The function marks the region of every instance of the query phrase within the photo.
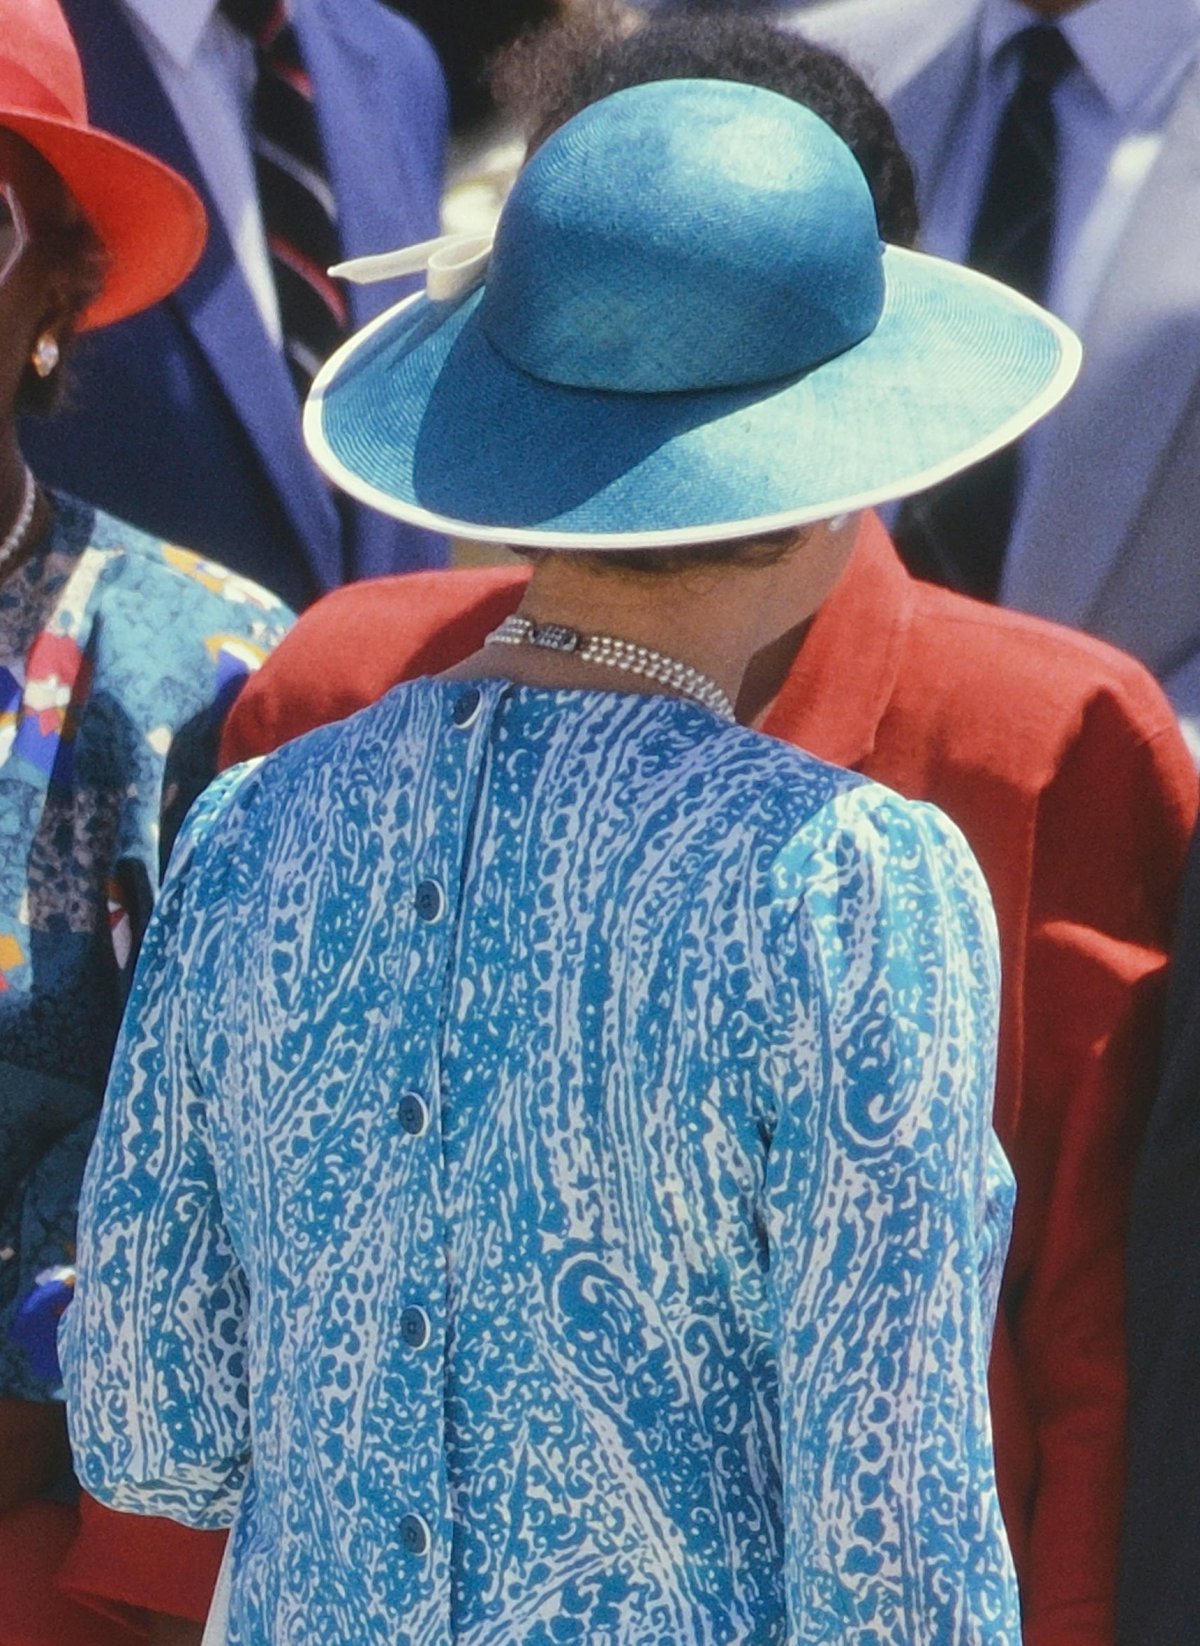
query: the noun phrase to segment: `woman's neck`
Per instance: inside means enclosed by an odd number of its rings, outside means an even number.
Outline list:
[[[606,635],[643,646],[688,665],[712,679],[737,706],[740,721],[754,722],[776,694],[802,640],[809,619],[831,591],[853,550],[858,516],[801,530],[790,550],[772,564],[713,563],[670,572],[643,572],[607,567],[568,552],[550,553],[536,563],[519,611],[539,624],[558,623],[588,635]],[[645,678],[530,646],[483,647],[450,673],[454,678],[501,676],[543,686],[663,691]]]
[[[6,543],[11,533],[20,525],[27,496],[27,466],[10,425],[4,435],[0,436],[0,544]],[[45,537],[54,515],[50,499],[44,490],[35,487],[32,496],[32,507],[27,514],[18,541],[11,545],[0,561],[0,582],[4,581],[24,563]]]
[[[16,439],[15,431],[10,421],[0,434],[0,540],[9,531],[17,516],[23,498],[25,483],[25,463]]]

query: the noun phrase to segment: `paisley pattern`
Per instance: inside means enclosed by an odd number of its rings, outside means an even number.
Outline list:
[[[58,1386],[49,1355],[32,1357],[12,1334],[43,1273],[73,1260],[78,1192],[137,949],[158,884],[160,859],[193,799],[213,776],[220,724],[242,682],[286,631],[291,615],[271,594],[216,569],[78,501],[58,495],[48,537],[0,583],[0,1394],[25,1399],[52,1399]]]
[[[419,681],[215,784],[192,815],[148,935],[84,1192],[80,1284],[62,1334],[73,1435],[82,1482],[108,1503],[212,1527],[235,1521],[231,1646],[297,1643],[644,1646],[1018,1646],[1017,1600],[995,1494],[985,1382],[990,1326],[1011,1205],[1011,1179],[989,1131],[997,976],[991,907],[961,837],[939,814],[671,698]]]

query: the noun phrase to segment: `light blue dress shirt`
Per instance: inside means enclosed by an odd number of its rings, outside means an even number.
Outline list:
[[[1200,49],[1200,0],[1154,0],[1149,12],[1143,0],[1091,0],[1054,20],[1073,50],[1077,62],[1055,89],[1053,102],[1059,133],[1058,187],[1053,256],[1045,304],[1075,329],[1082,328],[1140,191],[1162,147],[1164,127],[1176,95]],[[976,69],[935,181],[923,203],[922,245],[936,254],[964,262],[1003,110],[1018,83],[1018,57],[1011,42],[1030,26],[1051,21],[1018,0],[983,0],[978,16]]]
[[[420,681],[216,784],[192,817],[148,935],[84,1195],[78,1292],[63,1333],[72,1431],[82,1483],[107,1503],[212,1527],[235,1520],[231,1643],[737,1646],[1019,1646],[1017,1600],[993,1479],[986,1383],[990,1328],[1011,1203],[1011,1180],[990,1132],[997,977],[992,910],[963,840],[941,815],[673,698]]]
[[[1054,20],[1071,46],[1077,62],[1056,88],[1052,99],[1058,127],[1057,199],[1054,240],[1045,305],[1077,331],[1084,329],[1141,192],[1162,150],[1166,127],[1180,89],[1200,49],[1200,0],[1090,0]],[[955,261],[965,261],[1003,111],[1018,82],[1018,57],[1011,44],[1019,32],[1049,20],[1019,0],[982,0],[978,13],[975,69],[946,140],[944,157],[922,190],[922,249]],[[1045,429],[1034,428],[1023,438],[1019,495],[1008,552],[1009,574],[1025,554],[1026,535],[1022,505],[1043,456]]]

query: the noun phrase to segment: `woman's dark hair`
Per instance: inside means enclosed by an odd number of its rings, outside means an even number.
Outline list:
[[[854,153],[872,193],[882,240],[911,247],[919,229],[913,175],[888,114],[857,73],[836,55],[758,16],[692,11],[631,20],[620,8],[602,5],[524,36],[500,55],[492,74],[493,94],[501,108],[513,115],[536,143],[590,104],[627,87],[665,79],[713,78],[760,86],[800,102],[826,121]]]
[[[812,529],[805,525],[759,535],[713,543],[652,550],[572,550],[572,558],[602,572],[631,572],[653,576],[703,570],[708,567],[734,565],[760,568],[779,564]],[[514,546],[511,552],[534,565],[549,554],[558,554],[565,551],[533,549]]]
[[[15,133],[4,130],[9,143],[20,143],[45,180],[44,201],[39,195],[39,209],[30,222],[31,241],[47,278],[54,280],[62,310],[53,330],[60,354],[60,365],[46,378],[40,378],[29,364],[18,386],[15,409],[20,414],[44,415],[54,410],[63,396],[67,361],[73,346],[81,317],[103,287],[108,261],[102,242],[49,162]]]
[[[14,408],[20,415],[46,415],[54,411],[69,392],[68,362],[75,344],[79,319],[103,287],[107,257],[97,235],[85,218],[77,217],[38,230],[38,241],[45,257],[65,273],[68,284],[68,312],[54,333],[60,352],[59,366],[49,377],[41,379],[29,364],[20,382]]]

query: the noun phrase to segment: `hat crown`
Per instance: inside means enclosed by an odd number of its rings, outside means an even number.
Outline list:
[[[87,124],[86,100],[80,58],[60,7],[55,0],[0,0],[0,124],[5,112],[31,114]]]
[[[547,382],[583,388],[649,393],[737,387],[797,375],[861,342],[876,327],[885,299],[882,254],[870,190],[850,150],[822,119],[789,99],[757,87],[707,80],[674,80],[626,89],[586,109],[557,132],[529,161],[505,207],[479,318],[488,340],[510,363]]]

